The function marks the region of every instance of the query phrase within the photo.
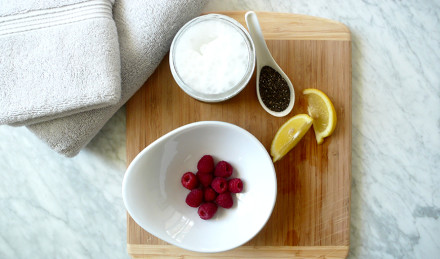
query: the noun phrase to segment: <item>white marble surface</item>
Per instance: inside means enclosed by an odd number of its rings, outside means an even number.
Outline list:
[[[353,42],[353,105],[351,247],[349,258],[440,258],[440,20],[440,1],[418,1],[335,1],[305,1],[229,1],[213,0],[208,5],[205,11],[244,10],[289,12],[325,17],[343,22],[351,29]],[[77,156],[71,159],[62,157],[52,151],[24,128],[0,127],[0,258],[126,258],[126,217],[121,195],[121,182],[125,167],[125,114],[123,108],[111,120],[93,141]]]

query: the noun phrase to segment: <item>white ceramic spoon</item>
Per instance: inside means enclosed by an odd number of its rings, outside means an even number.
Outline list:
[[[258,99],[263,108],[270,114],[274,116],[281,117],[285,116],[290,113],[294,105],[295,99],[295,94],[293,86],[291,82],[287,76],[282,70],[273,58],[267,46],[262,33],[258,20],[256,13],[252,11],[246,12],[245,18],[249,32],[254,43],[256,52],[257,66],[257,74],[256,83],[257,93]],[[277,112],[269,109],[264,103],[261,98],[259,88],[260,75],[261,69],[265,66],[271,67],[279,73],[286,81],[289,87],[290,91],[290,102],[287,108],[281,112]]]

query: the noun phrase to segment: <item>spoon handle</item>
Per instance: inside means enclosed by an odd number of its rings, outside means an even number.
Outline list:
[[[255,46],[257,58],[257,65],[259,62],[259,68],[261,64],[271,64],[275,63],[268,48],[264,39],[258,19],[256,13],[252,11],[250,11],[245,14],[245,18],[248,29]]]

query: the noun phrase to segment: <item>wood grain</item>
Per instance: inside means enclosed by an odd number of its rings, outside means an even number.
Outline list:
[[[275,259],[282,258],[307,258],[313,259],[317,258],[317,251],[323,256],[318,258],[325,258],[329,259],[344,258],[347,254],[347,246],[324,246],[320,247],[314,246],[310,247],[300,246],[242,246],[220,256],[222,259],[229,258],[233,259],[248,258],[271,258]],[[132,245],[128,244],[128,251],[132,256],[134,258],[175,258],[184,259],[199,258],[197,259],[219,258],[218,254],[200,253],[185,250],[174,246],[164,245]]]
[[[257,236],[241,247],[217,254],[209,254],[209,258],[285,258],[345,258],[348,252],[349,242],[350,193],[351,171],[351,43],[349,31],[343,24],[316,17],[288,14],[266,13],[257,13],[265,36],[268,36],[267,44],[275,59],[292,81],[296,92],[295,106],[290,115],[283,118],[274,117],[265,112],[258,102],[255,87],[255,75],[240,94],[228,101],[214,104],[202,103],[186,95],[177,85],[172,77],[167,56],[142,88],[131,98],[126,107],[127,117],[127,160],[128,164],[145,147],[164,134],[178,127],[192,122],[204,120],[217,120],[233,123],[247,130],[257,137],[268,150],[273,137],[280,126],[294,114],[306,113],[305,100],[301,92],[306,88],[317,88],[325,92],[333,102],[337,113],[338,122],[335,132],[321,145],[317,145],[313,131],[309,131],[294,149],[275,165],[278,188],[276,204],[271,217],[266,225]],[[208,258],[206,254],[200,254],[183,250],[167,244],[142,229],[127,214],[127,236],[128,252],[135,258],[161,257],[172,258]],[[244,12],[234,12],[226,14],[244,24]]]

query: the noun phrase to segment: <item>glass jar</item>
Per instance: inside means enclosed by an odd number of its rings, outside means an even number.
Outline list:
[[[255,65],[255,48],[250,36],[245,28],[235,20],[227,16],[218,14],[208,14],[194,19],[185,24],[178,32],[174,38],[170,50],[169,61],[172,74],[179,87],[187,94],[196,99],[205,102],[220,102],[232,98],[245,88],[253,74]]]

